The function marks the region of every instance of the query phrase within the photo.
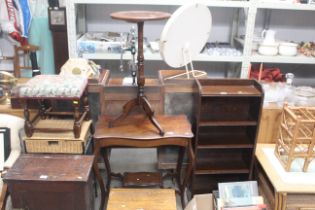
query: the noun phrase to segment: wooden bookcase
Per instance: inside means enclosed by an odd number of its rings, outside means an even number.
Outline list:
[[[201,79],[196,82],[198,90],[196,101],[198,104],[196,107],[196,118],[194,127],[196,135],[194,145],[196,160],[194,167],[192,185],[192,194],[211,192],[216,189],[219,182],[223,182],[247,180],[252,178],[254,159],[254,154],[263,100],[263,92],[260,84],[253,80],[233,79],[224,79],[220,80],[208,79]]]

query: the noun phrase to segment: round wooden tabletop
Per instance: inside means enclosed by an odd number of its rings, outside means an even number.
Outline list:
[[[111,17],[114,19],[123,20],[130,22],[142,22],[152,20],[160,20],[169,18],[171,15],[170,13],[157,11],[121,11],[117,12],[111,13]]]

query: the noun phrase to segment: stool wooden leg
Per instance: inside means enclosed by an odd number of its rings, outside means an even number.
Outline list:
[[[39,100],[39,104],[40,108],[39,110],[40,118],[43,119],[41,120],[46,119],[46,115],[45,114],[46,110],[45,101],[43,100]]]

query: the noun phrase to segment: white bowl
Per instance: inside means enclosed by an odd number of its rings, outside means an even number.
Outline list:
[[[289,42],[283,42],[279,44],[279,54],[283,56],[293,56],[297,55],[297,50],[298,44]]]
[[[258,50],[259,54],[263,55],[274,56],[278,54],[278,45],[277,43],[271,44],[267,44],[261,43],[259,46]]]

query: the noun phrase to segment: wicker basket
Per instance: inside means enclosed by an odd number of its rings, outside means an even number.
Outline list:
[[[90,128],[93,121],[84,121],[82,125],[81,133],[79,138],[75,138],[73,132],[69,131],[69,132],[46,133],[35,132],[32,137],[25,137],[24,140],[25,148],[27,153],[56,153],[79,154],[83,154],[86,147],[87,142],[91,135],[90,132]]]

